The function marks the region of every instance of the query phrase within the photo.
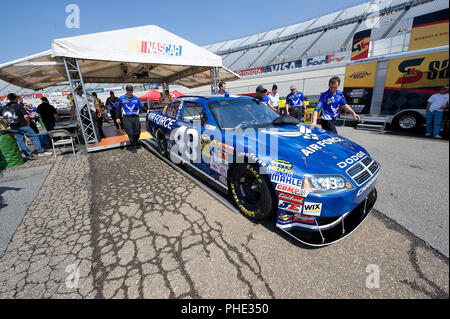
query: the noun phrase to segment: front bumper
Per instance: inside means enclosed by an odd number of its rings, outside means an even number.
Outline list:
[[[284,225],[277,223],[277,227],[279,228],[304,244],[317,247],[329,245],[338,241],[344,238],[354,231],[361,224],[371,211],[373,208],[377,199],[377,192],[375,187],[360,204],[352,210],[338,217],[330,218],[326,217],[322,218],[317,218],[314,220],[314,224],[307,225],[303,223],[301,224],[293,223]]]

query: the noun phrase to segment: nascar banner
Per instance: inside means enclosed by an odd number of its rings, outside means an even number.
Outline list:
[[[366,58],[368,57],[370,41],[371,33],[371,29],[367,29],[356,33],[354,34],[352,47],[351,60],[352,61],[361,59]]]
[[[411,33],[409,47],[409,51],[446,45],[449,45],[449,15],[448,8],[440,11],[435,12],[419,16],[414,18]]]
[[[349,106],[351,106],[354,111],[359,114],[370,114],[370,109],[375,81],[377,65],[377,62],[372,62],[370,63],[360,63],[352,65],[348,65],[346,68],[344,85],[345,84],[343,92]]]

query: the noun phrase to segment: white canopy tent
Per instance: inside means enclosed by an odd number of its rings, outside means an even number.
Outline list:
[[[60,85],[68,81],[63,58],[71,58],[78,59],[81,72],[85,83],[174,83],[190,88],[198,87],[210,84],[211,79],[210,68],[220,68],[220,79],[224,81],[232,81],[240,77],[223,66],[221,57],[210,52],[157,26],[151,25],[139,27],[98,33],[53,40],[51,50],[0,65],[0,79],[18,86],[35,90],[39,90],[52,86]]]
[[[84,89],[84,83],[163,83],[167,85],[171,83],[177,84],[190,88],[194,88],[211,84],[211,92],[215,92],[219,80],[232,81],[240,77],[223,66],[221,57],[210,52],[157,26],[150,25],[139,27],[98,33],[53,40],[51,50],[0,65],[0,79],[15,85],[37,91],[45,88],[69,83],[73,92],[80,84]],[[88,149],[98,149],[98,139],[93,126],[92,116],[88,107],[90,124],[84,125],[83,116],[77,113]]]

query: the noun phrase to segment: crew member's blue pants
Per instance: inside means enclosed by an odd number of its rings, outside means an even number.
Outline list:
[[[426,130],[427,134],[431,134],[434,136],[439,136],[439,134],[443,117],[443,112],[435,111],[431,112],[427,112],[426,115]]]
[[[44,151],[37,135],[32,129],[30,126],[24,126],[20,127],[14,127],[13,129],[21,132],[31,139],[32,142],[38,153],[43,153]],[[27,157],[32,155],[32,151],[26,146],[24,135],[19,133],[14,133],[15,137],[20,148],[25,154]]]

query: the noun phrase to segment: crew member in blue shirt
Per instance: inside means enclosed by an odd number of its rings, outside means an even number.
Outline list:
[[[117,108],[122,112],[123,119],[116,119],[116,123],[119,124],[123,122],[123,126],[131,144],[130,149],[131,152],[136,153],[136,149],[140,147],[138,143],[140,137],[141,131],[141,127],[139,117],[139,109],[144,107],[139,98],[133,95],[133,85],[126,85],[126,95],[121,96],[118,103]]]
[[[229,92],[226,91],[226,83],[222,81],[219,84],[219,91],[216,92],[216,95],[224,95],[225,97],[229,97]]]
[[[290,115],[300,120],[301,120],[304,112],[306,112],[306,105],[304,96],[301,91],[297,91],[296,85],[291,85],[290,88],[291,93],[287,95],[286,100],[286,115]]]
[[[360,121],[360,116],[348,105],[342,92],[338,90],[340,83],[340,77],[332,77],[329,81],[329,90],[322,94],[316,106],[313,114],[312,125],[317,125],[317,120],[319,112],[322,110],[321,119],[321,124],[322,128],[333,133],[337,134],[335,123],[336,118],[339,117],[339,107],[341,106],[348,111],[352,115],[355,120]]]
[[[122,124],[118,124],[116,121],[117,119],[121,119],[122,117],[120,113],[120,109],[118,109],[118,106],[119,100],[115,95],[113,91],[110,91],[110,97],[107,98],[106,103],[105,103],[110,113],[114,123],[116,127],[116,129],[123,128]]]
[[[268,96],[267,95],[267,89],[266,89],[261,85],[256,88],[256,99],[261,102],[270,107],[269,104],[270,101]]]

